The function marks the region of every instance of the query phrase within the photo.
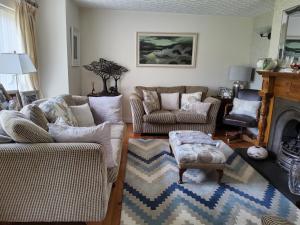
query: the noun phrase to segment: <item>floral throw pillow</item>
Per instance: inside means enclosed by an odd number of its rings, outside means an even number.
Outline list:
[[[202,94],[202,92],[197,92],[193,93],[183,93],[181,97],[181,109],[185,110],[185,109],[189,107],[188,105],[192,103],[194,103],[198,101],[201,102]]]
[[[144,100],[143,103],[144,109],[147,115],[155,111],[161,110],[160,109],[160,105],[158,95],[156,91],[153,91],[143,90],[143,96]]]
[[[78,126],[78,123],[70,108],[68,106],[64,99],[61,97],[54,97],[56,98],[52,98],[40,104],[39,106],[42,110],[45,113],[46,117],[50,123],[55,123],[55,121],[59,118],[65,121],[65,123],[66,123],[71,126]]]

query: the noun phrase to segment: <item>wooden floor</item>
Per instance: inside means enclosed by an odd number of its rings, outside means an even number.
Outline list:
[[[156,136],[158,135],[153,136],[147,135],[148,136],[142,135],[144,136],[134,134],[132,130],[132,124],[128,124],[128,126],[126,134],[126,138],[123,146],[123,150],[120,167],[119,175],[114,187],[113,187],[110,198],[107,215],[104,221],[100,223],[89,223],[89,225],[119,225],[120,223],[122,204],[122,199],[123,187],[125,176],[126,167],[127,159],[128,143],[128,139],[133,138],[155,139],[156,138],[163,139],[167,139],[168,137],[167,135],[163,136]],[[0,225],[27,225],[31,224],[36,225],[85,225],[85,223],[0,223]],[[253,144],[242,141],[230,144],[229,144],[233,149],[238,148],[247,148]],[[220,130],[216,132],[214,139],[220,139],[226,142],[225,131]]]

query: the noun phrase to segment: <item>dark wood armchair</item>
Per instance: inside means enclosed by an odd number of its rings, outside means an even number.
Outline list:
[[[225,106],[225,110],[223,119],[223,123],[227,125],[235,126],[240,128],[241,129],[237,132],[226,132],[227,140],[229,142],[233,140],[241,139],[249,142],[253,142],[254,144],[254,137],[248,133],[247,132],[247,128],[255,128],[258,126],[259,116],[259,110],[258,110],[256,118],[251,117],[251,116],[239,114],[230,114],[231,111],[233,107],[233,104],[228,104]],[[259,96],[259,91],[257,90],[248,89],[244,89],[239,91],[237,98],[244,100],[253,101],[261,101],[261,96]]]

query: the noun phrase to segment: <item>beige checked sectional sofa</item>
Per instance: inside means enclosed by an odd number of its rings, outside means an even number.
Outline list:
[[[134,133],[138,133],[141,134],[145,133],[152,134],[166,134],[173,130],[196,130],[214,134],[215,130],[217,114],[220,106],[220,100],[211,97],[207,97],[208,88],[201,86],[187,86],[165,87],[150,87],[136,86],[135,89],[135,93],[131,94],[130,99],[131,110],[132,114],[133,128]],[[159,95],[162,93],[174,93],[179,92],[180,94],[185,93],[189,93],[202,92],[202,101],[212,104],[209,111],[207,116],[200,114],[178,110],[179,111],[170,111],[162,110],[154,112],[148,115],[145,112],[143,105],[143,90],[156,91]]]
[[[0,189],[0,221],[9,222],[63,222],[82,221],[87,222],[104,220],[106,214],[111,190],[113,184],[117,179],[126,129],[124,123],[119,123],[111,125],[111,141],[113,152],[113,156],[118,164],[116,167],[108,169],[105,164],[103,146],[95,143],[48,143],[26,144],[10,143],[12,144],[0,144],[0,178],[1,182]],[[88,102],[87,97],[74,96],[66,100],[68,104],[80,105]],[[36,104],[40,104],[43,100],[36,102]]]

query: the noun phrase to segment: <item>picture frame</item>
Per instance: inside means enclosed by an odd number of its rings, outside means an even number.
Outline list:
[[[78,29],[75,27],[71,27],[71,48],[72,66],[75,67],[79,67],[80,65],[80,34],[79,29]]]
[[[22,104],[22,106],[25,106],[32,103],[33,102],[39,99],[40,99],[40,92],[37,90],[32,90],[34,91],[30,91],[20,92],[20,97]]]
[[[23,107],[19,91],[15,90],[11,90],[6,92],[9,94],[10,98],[10,102],[15,102],[12,104],[14,105],[10,107],[10,110],[17,110],[17,111],[19,110]]]
[[[195,68],[196,66],[197,45],[198,37],[198,33],[174,33],[152,32],[137,32],[136,37],[136,63],[137,67],[172,67]]]
[[[219,87],[218,90],[218,96],[225,99],[225,98],[227,99],[231,99],[233,95],[232,90],[232,89],[225,87]]]

